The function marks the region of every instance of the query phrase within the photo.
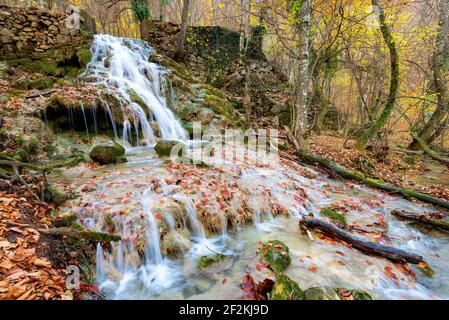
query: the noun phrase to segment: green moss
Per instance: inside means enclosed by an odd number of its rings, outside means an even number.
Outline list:
[[[39,148],[39,143],[37,139],[33,137],[31,137],[24,143],[23,147],[26,151],[27,153],[31,154],[35,154],[38,152]]]
[[[326,217],[341,224],[346,226],[347,224],[346,217],[341,214],[329,208],[325,208],[321,210],[320,215],[324,217]]]
[[[310,288],[304,291],[305,299],[308,300],[341,300],[337,290],[331,287],[313,287],[315,288]]]
[[[209,267],[222,261],[226,258],[226,256],[221,254],[215,254],[217,255],[209,256],[203,256],[198,260],[197,264],[197,268],[202,271]]]
[[[182,157],[183,152],[185,148],[185,146],[182,142],[176,141],[166,140],[162,140],[157,143],[155,147],[155,151],[157,152],[159,156],[170,156],[171,154],[172,149],[176,147],[181,144],[182,146],[178,152],[178,156]]]
[[[284,243],[278,240],[274,240],[272,241],[268,241],[262,244],[258,252],[261,257],[263,262],[270,266],[272,270],[278,273],[284,272],[288,268],[291,263],[291,258],[289,254],[289,250],[288,246]]]
[[[305,296],[297,283],[283,273],[281,273],[276,275],[276,281],[273,287],[272,291],[270,295],[270,300],[304,300]]]
[[[67,214],[69,215],[60,216],[56,218],[52,221],[52,225],[55,227],[70,227],[78,220],[78,216],[75,214]]]
[[[45,194],[45,200],[50,203],[55,203],[53,204],[59,205],[63,204],[68,198],[66,195],[59,191],[57,187],[50,185],[48,185]]]
[[[355,300],[373,300],[372,296],[368,293],[365,291],[358,289],[354,289],[352,293],[354,301]]]
[[[127,161],[125,155],[125,150],[122,146],[117,143],[113,146],[97,146],[93,148],[89,155],[92,160],[101,164],[109,164],[122,163]]]
[[[90,62],[92,58],[92,54],[90,49],[84,48],[80,49],[79,49],[76,54],[77,54],[78,60],[81,66],[86,67],[89,62]]]
[[[147,105],[141,97],[132,89],[128,89],[127,92],[132,102],[133,102],[137,104],[142,107],[145,112],[147,112],[149,109],[148,105]]]

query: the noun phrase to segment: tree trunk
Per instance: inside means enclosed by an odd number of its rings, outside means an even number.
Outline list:
[[[178,61],[182,59],[184,55],[184,49],[185,39],[187,31],[188,23],[189,10],[190,0],[183,0],[183,5],[181,21],[181,30],[178,39],[177,48],[174,55],[174,60]]]
[[[433,81],[437,96],[438,105],[430,120],[425,125],[419,136],[426,144],[429,144],[438,137],[434,134],[436,133],[437,128],[449,111],[449,94],[445,80],[445,75],[448,70],[448,58],[449,42],[447,34],[449,33],[449,0],[441,0],[440,7],[439,30],[436,41],[436,46],[432,61],[433,75]],[[412,150],[418,150],[422,146],[415,138],[409,148]]]
[[[295,25],[299,38],[299,56],[295,70],[296,72],[293,87],[293,97],[294,101],[293,108],[294,109],[292,123],[292,127],[295,138],[299,141],[301,148],[307,150],[309,149],[308,140],[306,136],[308,125],[307,113],[308,97],[309,70],[310,58],[310,47],[309,42],[312,7],[312,0],[296,0],[294,5],[295,11],[295,17],[297,21]],[[295,8],[298,1],[300,6],[301,7]]]
[[[385,42],[389,49],[390,55],[391,70],[390,89],[389,95],[383,111],[378,119],[372,123],[367,131],[361,136],[357,142],[357,147],[362,150],[364,150],[369,142],[379,131],[389,119],[396,103],[398,88],[399,90],[399,60],[394,39],[391,33],[390,29],[386,23],[385,13],[382,7],[380,7],[378,0],[372,0],[372,6],[379,8],[380,29]]]
[[[399,249],[391,247],[378,243],[363,240],[350,234],[346,231],[336,227],[331,224],[315,218],[309,217],[303,217],[300,221],[300,226],[304,226],[306,228],[317,229],[333,237],[344,241],[349,244],[354,248],[359,250],[365,253],[378,255],[393,261],[406,262],[417,264],[424,261],[422,256]]]

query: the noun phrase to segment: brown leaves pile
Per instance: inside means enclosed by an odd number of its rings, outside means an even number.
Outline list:
[[[50,224],[49,215],[50,208],[45,204],[25,199],[16,194],[11,194],[0,190],[0,300],[19,299],[17,300],[50,299],[72,299],[71,291],[65,291],[65,271],[53,268],[47,252],[51,252],[51,246],[36,229]]]

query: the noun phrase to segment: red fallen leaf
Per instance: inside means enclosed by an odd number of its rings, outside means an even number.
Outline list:
[[[225,278],[220,282],[223,284],[225,284],[227,282],[227,278]]]
[[[243,277],[242,283],[240,284],[240,288],[243,290],[244,294],[242,298],[244,300],[268,300],[268,292],[271,292],[274,285],[274,281],[270,279],[266,279],[256,284],[253,277],[248,273]]]
[[[155,214],[155,219],[159,220],[163,219],[162,218],[161,212],[160,214],[159,212]]]
[[[342,256],[346,256],[345,255],[342,251],[336,251],[336,253]]]
[[[309,266],[308,270],[316,272],[315,271],[317,270],[317,266],[316,265],[313,265]]]

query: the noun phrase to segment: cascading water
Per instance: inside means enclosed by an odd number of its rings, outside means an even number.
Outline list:
[[[122,240],[105,250],[99,245],[97,251],[97,282],[107,298],[240,298],[238,285],[247,266],[255,266],[258,261],[255,255],[258,242],[276,239],[284,240],[289,246],[293,257],[289,275],[306,287],[325,285],[366,289],[382,298],[415,297],[433,297],[438,295],[440,281],[417,283],[407,277],[393,281],[385,276],[384,270],[394,265],[385,260],[367,256],[341,245],[333,246],[324,241],[309,241],[298,232],[297,219],[302,215],[319,214],[321,208],[350,199],[354,201],[346,214],[347,220],[373,229],[380,218],[386,218],[391,208],[404,208],[417,213],[430,209],[359,186],[332,180],[310,168],[288,163],[277,163],[274,157],[259,158],[250,151],[245,157],[250,163],[234,163],[231,156],[225,160],[206,158],[211,167],[205,170],[192,166],[170,167],[147,148],[129,148],[128,163],[110,168],[98,168],[91,171],[67,170],[67,185],[79,184],[80,189],[94,178],[98,189],[91,192],[83,192],[83,198],[70,210],[82,216],[85,226],[106,233],[113,224],[114,232],[122,235]],[[182,141],[188,136],[167,105],[163,68],[147,61],[153,50],[142,41],[96,35],[93,47],[93,58],[84,75],[119,99],[123,114],[122,143],[138,145],[140,133],[149,145],[156,141],[151,123],[153,119],[158,123],[162,138]],[[438,250],[449,255],[449,247],[444,240],[434,240],[395,221],[388,225],[389,240],[399,247],[408,248],[424,256],[443,275],[449,264],[433,254]],[[215,269],[204,278],[194,264],[201,258],[219,253],[240,258],[225,270]],[[188,244],[176,261],[162,250],[174,239],[167,236],[182,237],[183,231]],[[119,133],[115,125],[114,116],[107,102],[102,100],[104,110],[112,122],[116,140]],[[312,264],[319,267],[316,273],[310,272],[308,268]],[[254,222],[255,226],[239,227],[245,222]],[[206,236],[211,230],[218,236]],[[449,284],[443,295],[449,293]]]
[[[137,133],[141,131],[146,144],[154,144],[156,140],[150,121],[156,120],[162,139],[183,140],[187,138],[187,133],[168,107],[166,97],[166,88],[165,69],[156,64],[149,62],[149,57],[154,51],[146,42],[139,40],[114,37],[109,35],[95,35],[92,48],[92,58],[81,78],[98,84],[102,90],[106,90],[113,95],[121,102],[124,121],[129,124],[133,124]],[[108,106],[108,111],[113,124],[115,124],[111,111]],[[128,128],[124,128],[124,133],[129,134]],[[115,135],[117,131],[114,127]]]

